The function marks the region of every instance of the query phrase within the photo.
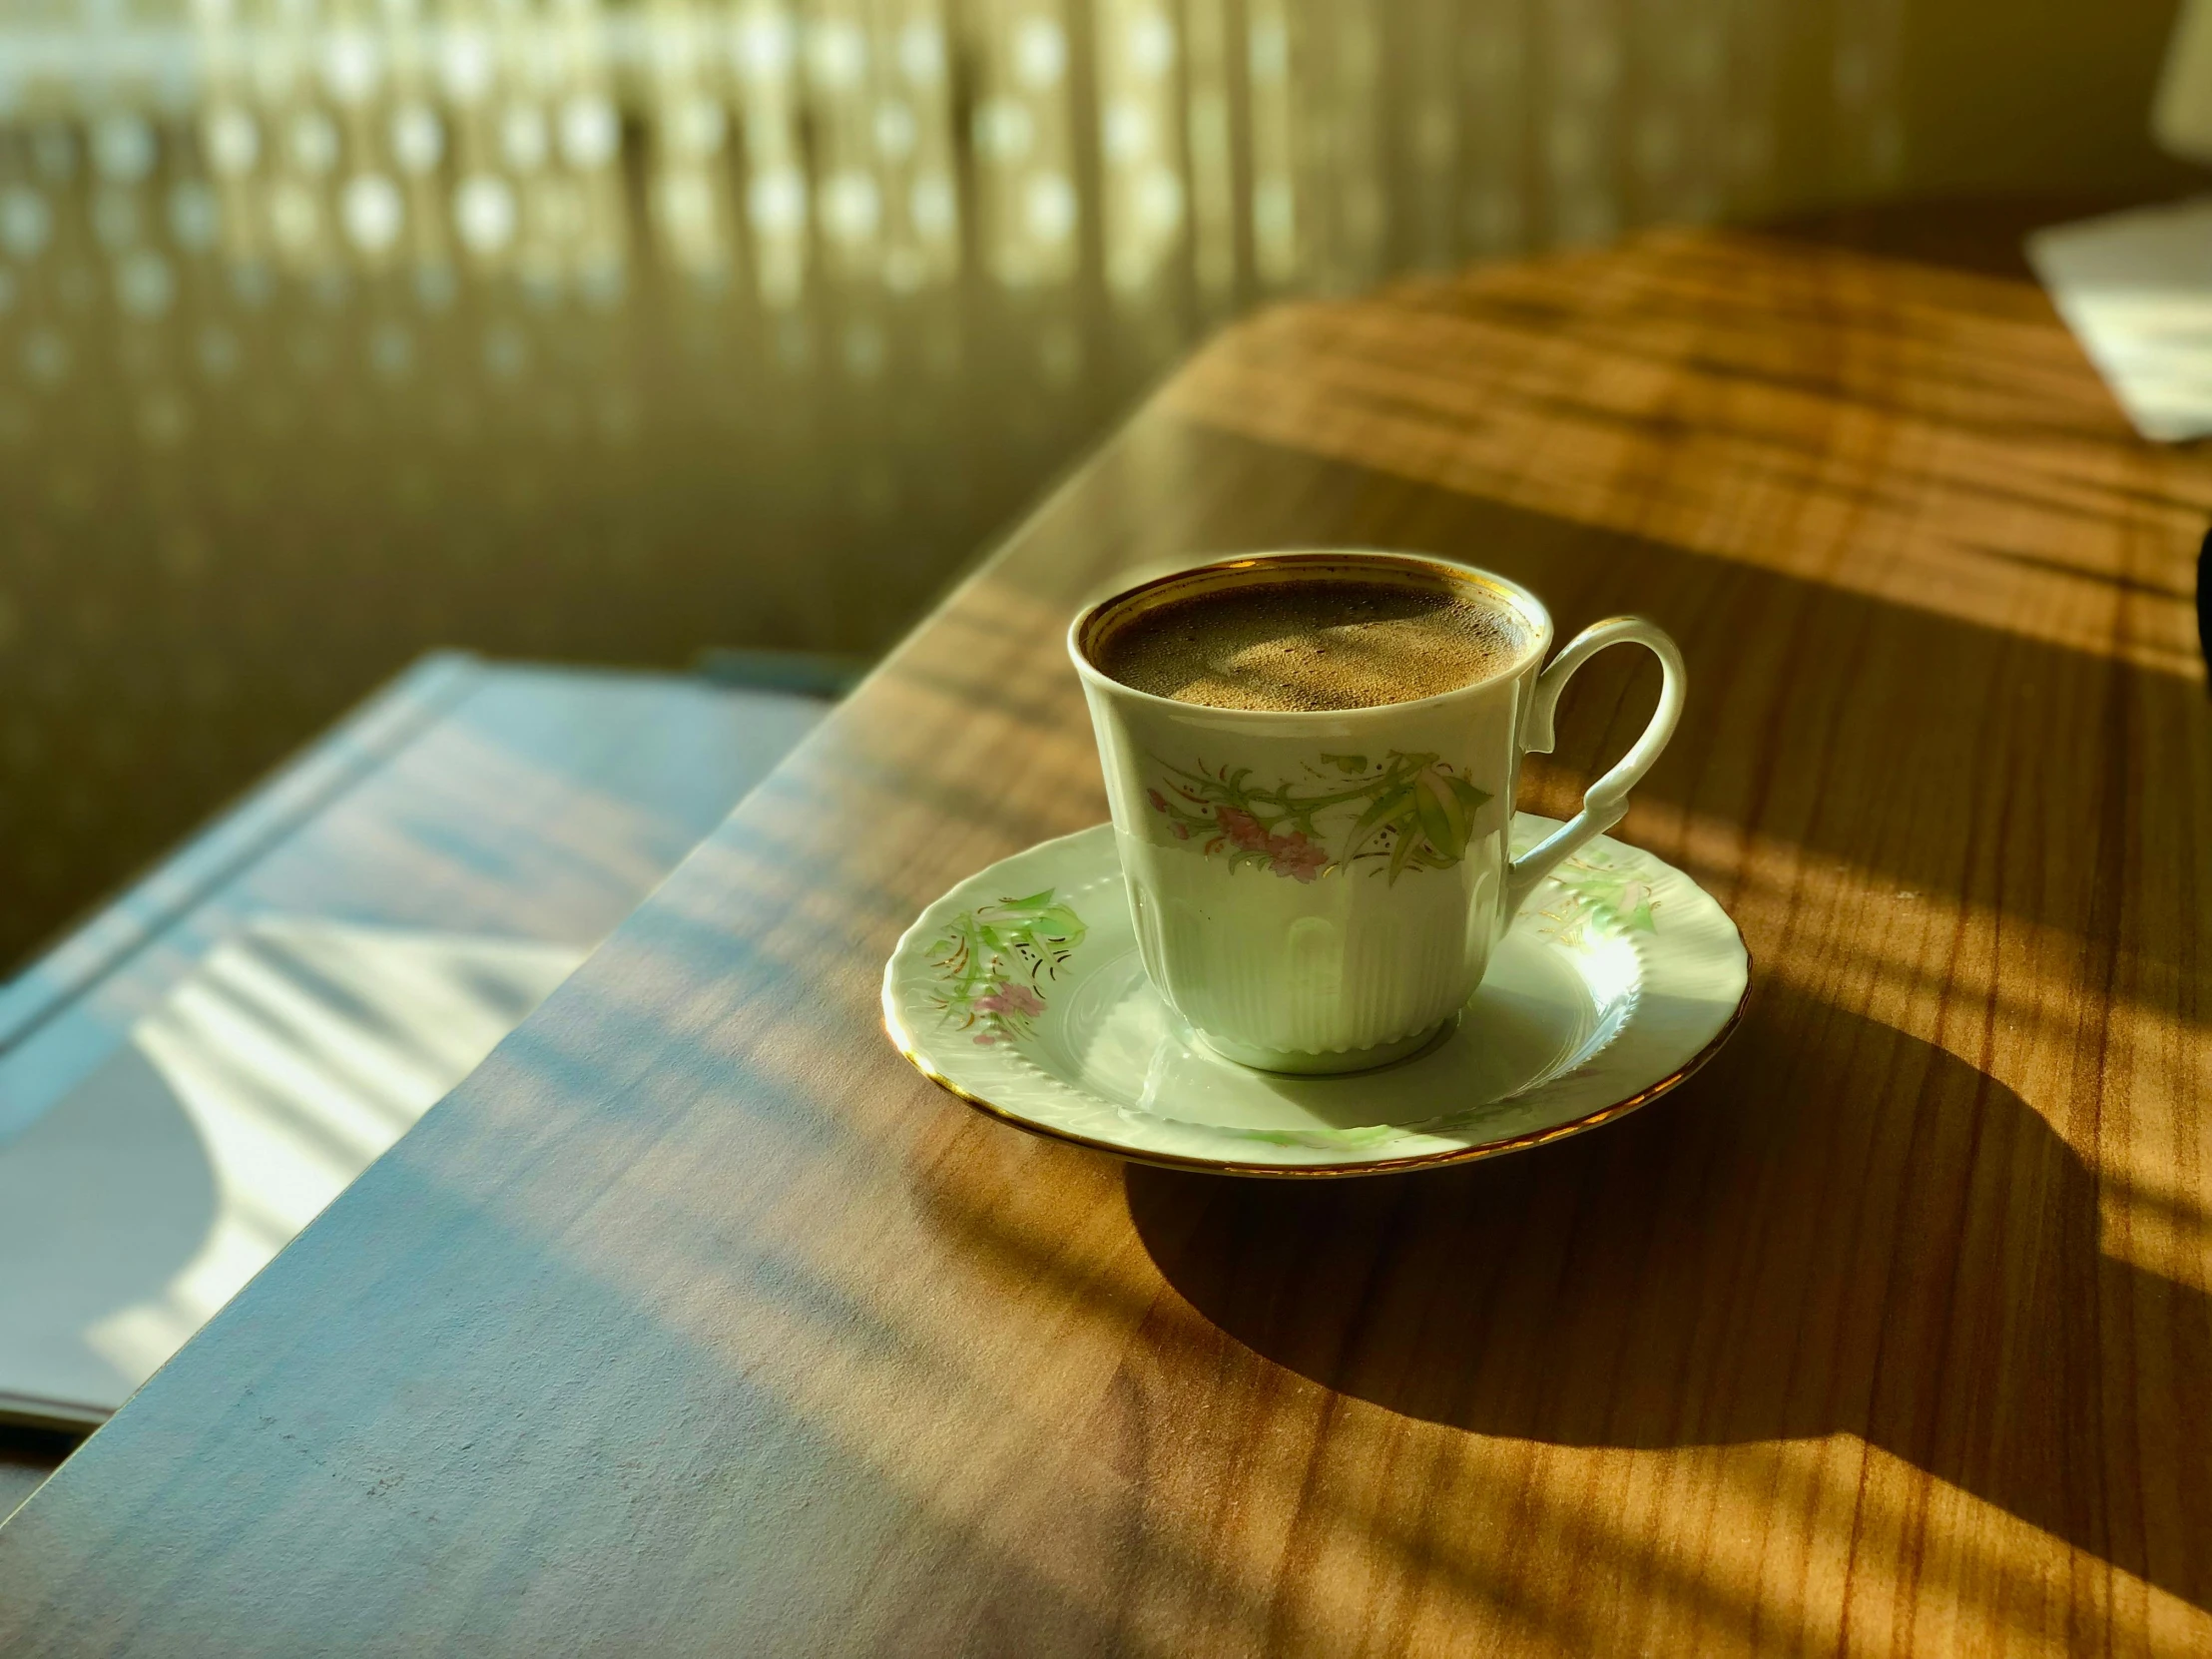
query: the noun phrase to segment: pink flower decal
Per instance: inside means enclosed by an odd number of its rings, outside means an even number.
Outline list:
[[[1269,850],[1270,834],[1253,816],[1235,808],[1223,806],[1216,810],[1216,823],[1232,844],[1244,850],[1257,851]]]
[[[1330,863],[1329,852],[1302,832],[1295,831],[1289,834],[1271,837],[1267,845],[1271,858],[1270,868],[1276,874],[1289,876],[1303,883],[1311,883]]]
[[[1000,980],[992,994],[976,998],[972,1005],[978,1011],[1002,1014],[1016,1014],[1033,1017],[1045,1012],[1045,1003],[1030,986],[1007,980]]]
[[[1168,811],[1168,803],[1160,791],[1156,789],[1151,789],[1146,792],[1150,804],[1155,811],[1164,813]]]

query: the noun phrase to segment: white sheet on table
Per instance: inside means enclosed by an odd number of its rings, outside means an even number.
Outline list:
[[[264,918],[219,947],[134,1028],[130,1042],[20,1134],[0,1144],[0,1406],[111,1411],[358,1174],[484,1058],[584,957],[582,949],[533,942],[364,927],[302,918]]]
[[[2176,441],[2212,434],[2212,198],[2118,214],[2038,232],[2028,239],[2028,255],[2058,309],[2140,433],[2155,440]]]

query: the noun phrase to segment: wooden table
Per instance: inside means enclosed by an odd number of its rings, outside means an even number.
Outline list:
[[[0,1531],[0,1646],[19,1653],[1561,1653],[2205,1651],[2212,1636],[2212,1002],[2200,938],[2212,897],[2212,717],[2191,631],[2189,559],[2212,505],[2208,457],[2138,443],[2028,282],[1775,235],[1696,234],[1260,316],[1201,355],[800,750],[503,1049],[374,1168]],[[1727,1051],[1670,1101],[1597,1135],[1458,1172],[1365,1183],[1241,1183],[1126,1167],[989,1123],[907,1071],[875,1028],[880,962],[916,907],[983,861],[1102,817],[1100,783],[1060,628],[1080,595],[1133,563],[1201,550],[1350,542],[1442,549],[1531,582],[1567,627],[1633,608],[1675,631],[1693,668],[1686,724],[1620,832],[1690,869],[1733,909],[1761,966],[1751,1014]],[[1651,690],[1634,665],[1601,663],[1578,688],[1525,804],[1552,812],[1640,726]]]

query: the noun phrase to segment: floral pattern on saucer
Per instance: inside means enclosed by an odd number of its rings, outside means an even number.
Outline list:
[[[1658,932],[1655,912],[1664,904],[1651,871],[1620,866],[1601,845],[1594,845],[1559,866],[1545,879],[1557,889],[1555,900],[1540,910],[1553,937],[1570,946],[1585,942],[1594,930],[1613,933]]]
[[[1080,917],[1049,889],[958,913],[948,920],[928,951],[943,988],[937,1001],[947,1027],[972,1033],[972,1043],[985,1047],[1030,1034],[1034,1020],[1048,1008],[1038,981],[1056,978],[1088,931]]]

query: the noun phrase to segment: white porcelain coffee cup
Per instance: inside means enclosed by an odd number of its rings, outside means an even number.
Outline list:
[[[1447,560],[1395,552],[1325,550],[1236,556],[1149,580],[1087,607],[1071,625],[1068,644],[1091,710],[1143,963],[1163,997],[1215,1051],[1249,1066],[1296,1073],[1350,1072],[1403,1057],[1432,1040],[1469,1001],[1508,922],[1548,870],[1625,816],[1629,791],[1665,748],[1681,713],[1686,673],[1676,644],[1652,622],[1622,616],[1592,624],[1545,666],[1554,626],[1542,603],[1515,583]],[[1484,679],[1418,700],[1324,713],[1232,710],[1185,703],[1135,690],[1102,672],[1095,651],[1118,628],[1161,605],[1241,585],[1344,578],[1450,587],[1468,601],[1509,613],[1526,646]],[[1587,790],[1580,813],[1518,858],[1509,855],[1509,830],[1522,755],[1553,748],[1553,708],[1570,678],[1596,651],[1625,642],[1647,646],[1663,665],[1662,694],[1647,728],[1623,759]]]

